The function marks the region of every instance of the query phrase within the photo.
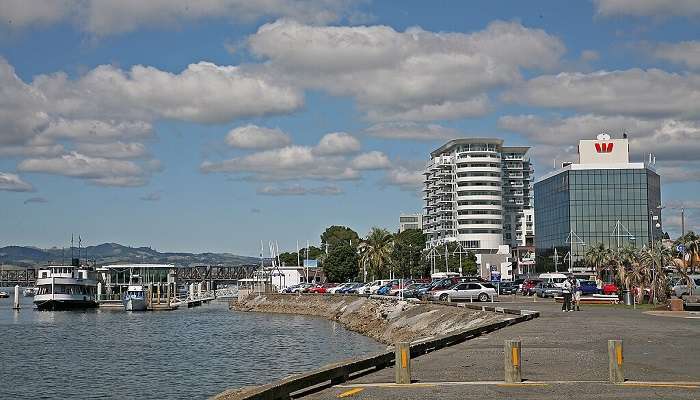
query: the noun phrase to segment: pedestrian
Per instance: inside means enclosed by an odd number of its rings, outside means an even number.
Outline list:
[[[572,282],[574,290],[574,306],[576,311],[580,311],[580,302],[582,294],[581,283],[579,279],[573,278],[572,277]]]
[[[572,311],[571,307],[572,293],[572,285],[570,279],[566,279],[563,283],[562,292],[563,296],[563,300],[562,311],[567,312]]]

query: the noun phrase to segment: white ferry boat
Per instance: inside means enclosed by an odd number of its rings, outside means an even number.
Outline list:
[[[124,307],[126,311],[144,311],[147,309],[146,292],[143,286],[139,285],[131,285],[127,287],[127,291],[124,295],[123,300]]]
[[[95,296],[97,284],[95,272],[86,267],[67,265],[53,265],[40,268],[38,272],[35,295],[33,301],[39,310],[64,310],[93,308],[98,306]]]

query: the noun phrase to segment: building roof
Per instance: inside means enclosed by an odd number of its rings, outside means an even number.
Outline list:
[[[573,163],[548,173],[535,180],[535,184],[566,171],[575,170],[585,170],[608,169],[645,169],[654,173],[656,173],[655,169],[644,163],[621,163],[599,164],[577,164]]]
[[[434,157],[444,152],[450,148],[457,145],[468,144],[482,143],[489,144],[495,144],[502,147],[503,141],[504,140],[495,138],[460,138],[451,140],[441,146],[435,150],[431,152],[431,157]]]

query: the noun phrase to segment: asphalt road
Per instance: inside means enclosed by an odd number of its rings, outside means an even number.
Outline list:
[[[531,321],[515,325],[412,360],[412,376],[417,385],[398,387],[394,385],[380,385],[393,382],[394,376],[393,368],[384,369],[305,397],[309,399],[331,399],[343,394],[345,398],[369,399],[388,398],[424,399],[503,398],[590,398],[594,399],[615,398],[700,398],[700,318],[675,318],[650,315],[638,310],[600,306],[587,306],[578,312],[562,313],[559,305],[550,300],[539,300],[535,303],[529,298],[514,302],[501,302],[502,306],[541,311],[541,316]],[[522,377],[531,385],[503,386],[503,342],[510,339],[520,340],[522,344]],[[613,385],[606,383],[608,376],[607,339],[624,339],[624,371],[627,385]],[[489,384],[472,384],[475,382],[492,382]]]

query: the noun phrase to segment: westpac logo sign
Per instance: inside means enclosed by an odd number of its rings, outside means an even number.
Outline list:
[[[614,147],[614,143],[612,142],[607,142],[599,143],[601,142],[596,142],[595,144],[595,148],[597,153],[610,153],[612,152]]]

